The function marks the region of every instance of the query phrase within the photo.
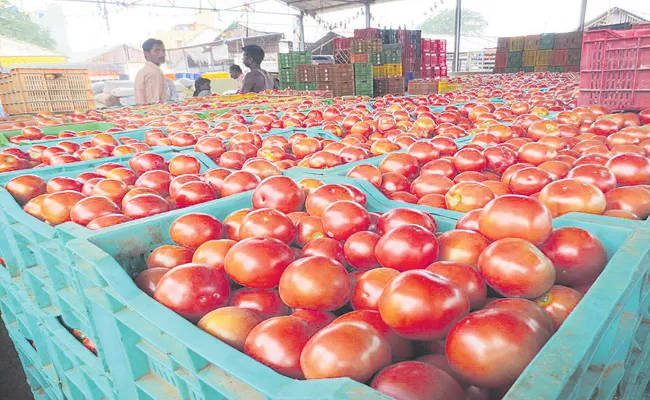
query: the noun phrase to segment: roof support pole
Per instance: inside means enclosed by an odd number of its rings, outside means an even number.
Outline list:
[[[584,31],[585,25],[585,19],[587,4],[588,0],[582,0],[581,3],[580,15],[579,26],[579,31]]]
[[[371,21],[370,4],[371,3],[367,2],[365,4],[365,14],[366,28],[370,28],[371,26]]]
[[[304,12],[301,12],[299,16],[298,15],[299,29],[299,50],[301,51],[305,51],[305,44],[304,23]]]
[[[461,13],[462,8],[461,6],[462,0],[456,0],[455,20],[454,37],[455,38],[454,43],[453,66],[452,70],[455,72],[459,72],[461,66],[459,54],[460,45],[461,29],[462,11]]]

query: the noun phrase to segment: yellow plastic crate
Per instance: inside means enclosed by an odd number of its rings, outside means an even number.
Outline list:
[[[522,66],[535,66],[537,51],[533,50],[531,51],[524,51],[523,53]]]
[[[535,66],[534,68],[534,72],[545,72],[549,71],[549,66]]]
[[[535,66],[549,66],[551,65],[552,57],[552,51],[554,50],[538,50],[536,56],[535,62]]]
[[[229,72],[224,71],[220,71],[218,72],[208,72],[203,74],[202,77],[208,79],[225,79],[230,78]]]
[[[462,85],[458,83],[450,83],[447,81],[440,81],[438,85],[438,93],[440,94],[453,91],[462,89]]]
[[[377,66],[373,66],[373,77],[378,78],[383,78],[387,76],[386,70],[386,66],[384,65],[379,65]]]
[[[386,76],[389,77],[397,77],[402,76],[402,64],[387,64],[385,65],[386,69]]]
[[[510,47],[510,52],[515,52],[524,51],[525,39],[524,35],[519,37],[512,37],[511,36],[509,45]]]

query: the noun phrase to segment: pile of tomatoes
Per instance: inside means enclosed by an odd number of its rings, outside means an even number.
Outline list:
[[[459,220],[456,229],[439,234],[434,216],[404,207],[380,213],[365,210],[366,195],[351,185],[325,184],[313,178],[297,182],[283,175],[264,179],[252,193],[252,207],[234,211],[222,221],[209,214],[191,213],[179,217],[170,225],[169,234],[173,244],[156,247],[147,258],[147,268],[137,275],[134,282],[151,297],[217,338],[284,375],[296,379],[348,377],[398,399],[446,399],[483,398],[505,392],[558,329],[607,265],[607,254],[600,240],[584,229],[570,227],[553,229],[551,212],[536,199],[510,194],[492,200],[482,209],[476,221]]]

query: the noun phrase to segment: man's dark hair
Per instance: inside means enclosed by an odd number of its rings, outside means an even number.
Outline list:
[[[156,44],[163,46],[164,46],[164,44],[161,40],[150,38],[145,41],[142,46],[143,51],[149,53]]]
[[[235,64],[234,64],[230,66],[229,71],[232,72],[237,72],[241,74],[243,72],[240,66]]]
[[[265,55],[265,53],[263,49],[259,46],[255,45],[249,45],[244,47],[243,48],[243,53],[247,55],[255,61],[256,63],[261,64],[264,59]]]

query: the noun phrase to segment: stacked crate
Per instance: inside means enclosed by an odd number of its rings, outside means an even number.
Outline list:
[[[354,63],[354,81],[355,95],[367,96],[372,97],[373,95],[373,65],[369,63],[364,64],[360,63]]]
[[[405,86],[404,81],[404,77],[399,76],[395,76],[395,77],[375,79],[373,81],[374,96],[378,97],[386,95],[391,94],[403,95]]]
[[[549,33],[508,38],[499,38],[497,42],[497,51],[495,57],[495,64],[494,73],[537,72],[548,71],[552,72],[579,71],[582,41],[582,32],[571,32],[569,33]]]
[[[331,91],[334,97],[349,96],[354,95],[355,85],[354,68],[353,64],[322,64],[316,66],[315,70],[316,80],[316,86],[318,90]]]
[[[444,40],[440,40],[422,39],[422,79],[429,79],[447,76],[446,41]]]
[[[316,65],[299,65],[296,69],[296,80],[297,82],[295,88],[296,90],[309,91],[317,90],[316,75]]]
[[[280,88],[285,89],[289,88],[299,90],[299,86],[304,88],[304,85],[298,85],[298,75],[297,73],[298,67],[305,65],[311,65],[312,61],[312,52],[297,52],[284,53],[278,54],[278,67],[280,82]]]
[[[438,93],[438,88],[439,80],[423,79],[421,80],[414,80],[410,81],[408,87],[408,91],[409,95],[425,95],[433,93]]]

